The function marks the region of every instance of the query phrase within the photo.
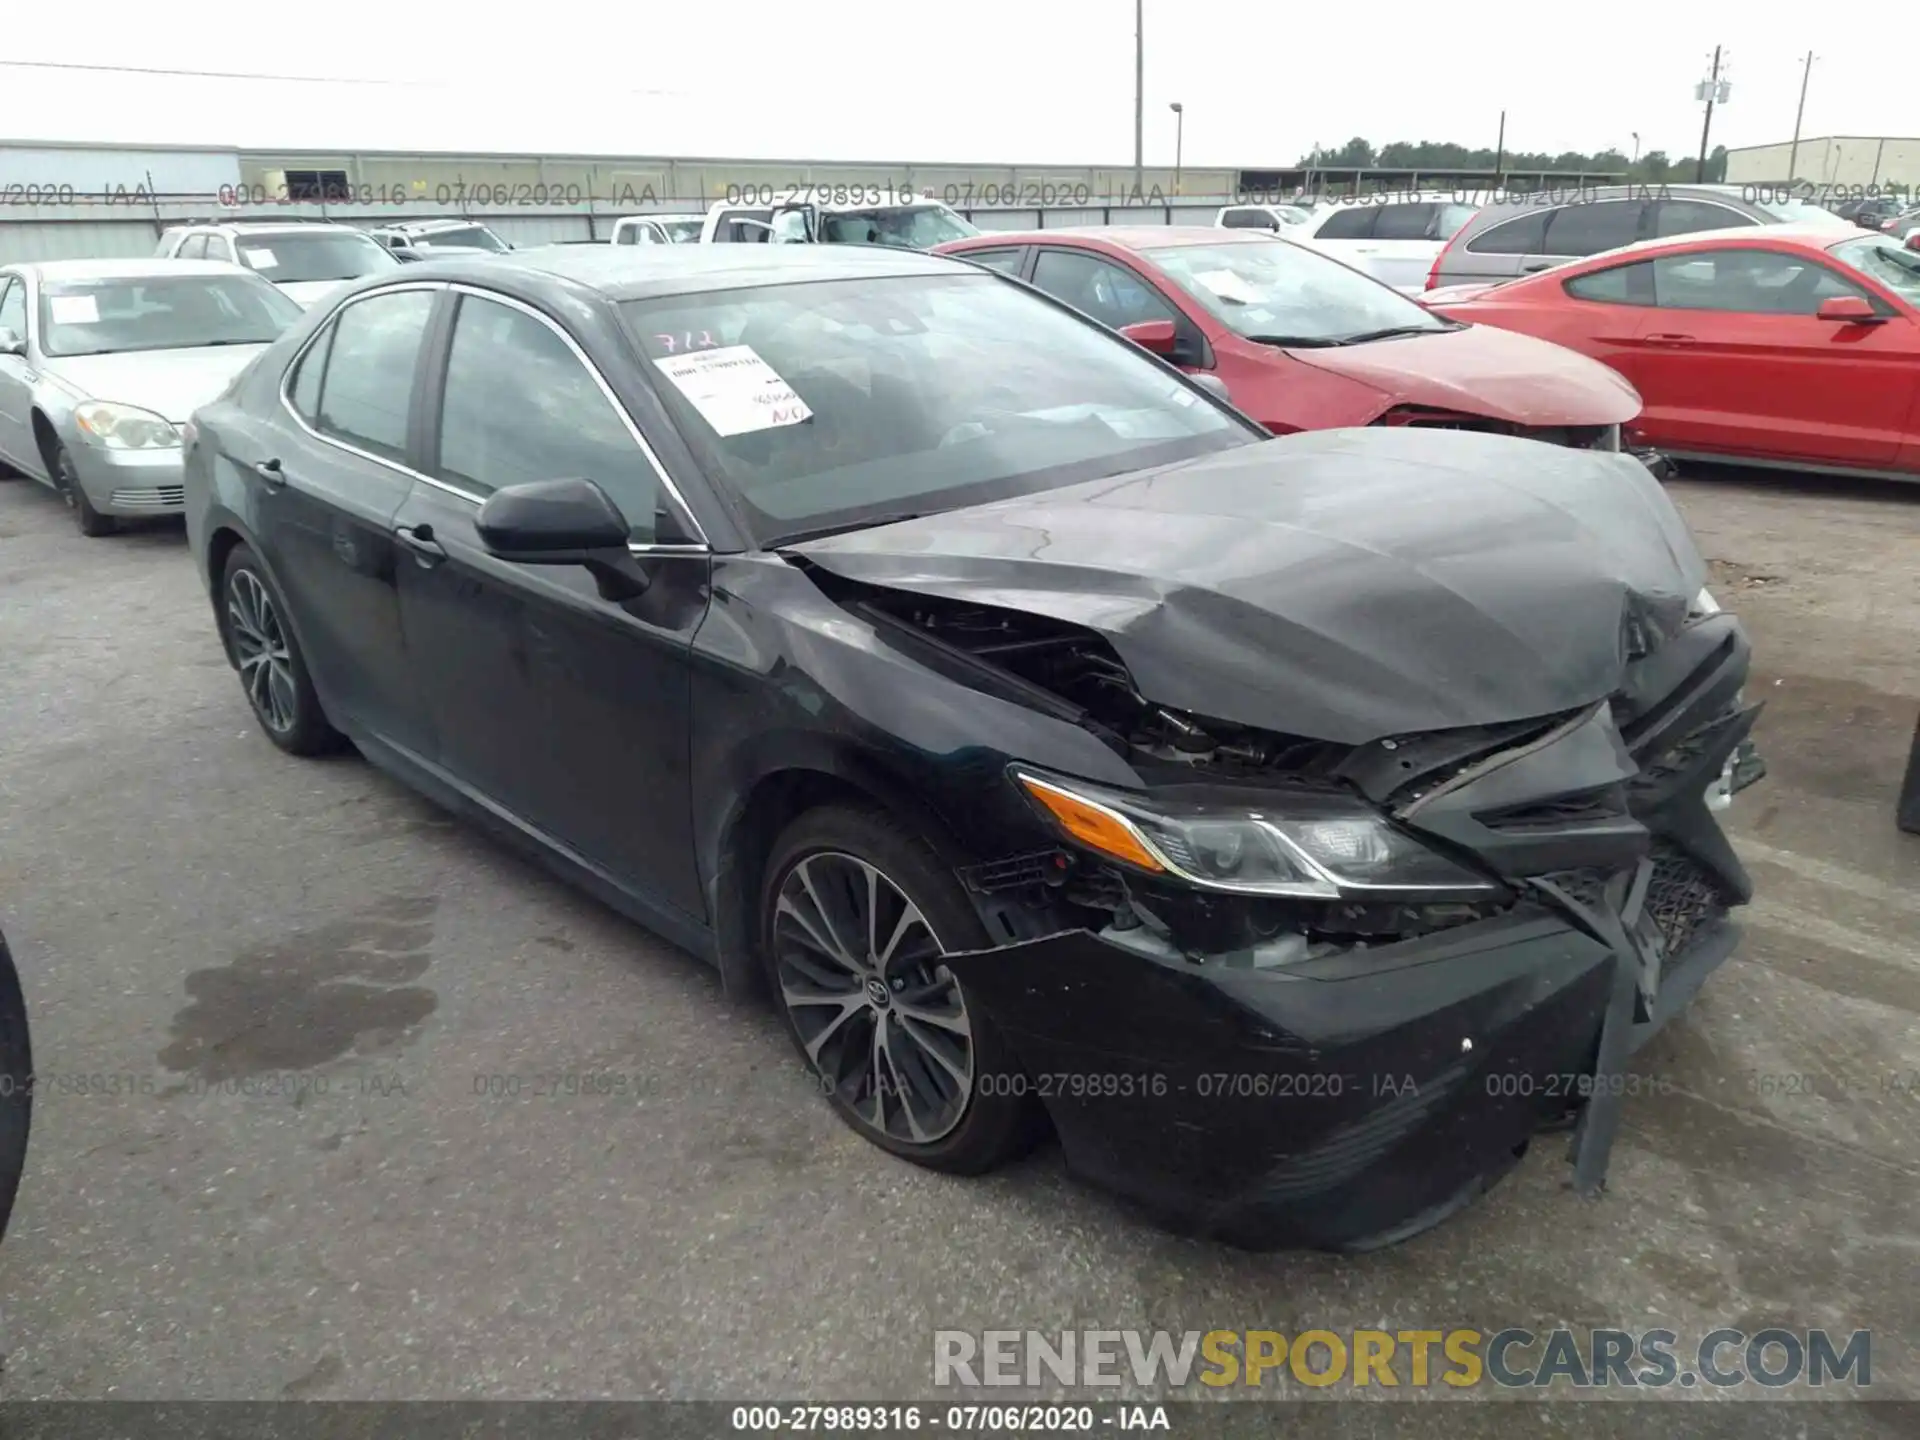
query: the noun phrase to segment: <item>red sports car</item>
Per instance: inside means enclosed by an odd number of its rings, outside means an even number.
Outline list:
[[[1428,292],[1424,302],[1438,315],[1499,326],[1580,350],[1628,377],[1646,404],[1630,435],[1672,456],[1920,480],[1920,252],[1875,232],[1769,226],[1693,234],[1680,239],[1640,243],[1496,286],[1457,286]]]
[[[1213,228],[1143,226],[985,234],[941,245],[936,250],[987,264],[1039,288],[1189,371],[1216,374],[1236,406],[1275,433],[1386,423],[1485,429],[1587,447],[1619,448],[1622,427],[1639,413],[1640,399],[1621,377],[1571,351],[1497,329],[1437,316],[1384,284],[1321,253],[1264,233]]]

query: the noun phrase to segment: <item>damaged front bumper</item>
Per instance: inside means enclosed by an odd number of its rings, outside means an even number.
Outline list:
[[[1079,929],[949,958],[951,968],[1018,1057],[1017,1084],[1045,1103],[1072,1169],[1177,1229],[1247,1247],[1374,1248],[1420,1232],[1466,1204],[1512,1166],[1538,1132],[1578,1114],[1570,1157],[1577,1190],[1599,1192],[1624,1104],[1671,1083],[1630,1069],[1632,1054],[1681,1011],[1739,940],[1728,911],[1749,899],[1752,885],[1714,815],[1765,771],[1748,737],[1759,710],[1740,695],[1749,664],[1745,637],[1731,617],[1711,615],[1636,662],[1622,691],[1537,742],[1398,791],[1397,766],[1421,764],[1419,747],[1400,741],[1350,771],[1396,821],[1478,858],[1516,897],[1506,910],[1406,938],[1262,964],[1257,952],[1196,953],[1142,927]]]
[[[1525,904],[1507,915],[1396,945],[1268,972],[1166,960],[1110,934],[1076,932],[952,958],[953,969],[1017,1052],[1025,1087],[1045,1104],[1073,1171],[1137,1204],[1165,1226],[1255,1250],[1296,1246],[1372,1249],[1426,1229],[1470,1201],[1518,1160],[1533,1136],[1590,1094],[1587,1117],[1599,1115],[1602,1100],[1637,1083],[1619,1067],[1733,950],[1738,929],[1723,919],[1703,928],[1667,969],[1663,998],[1650,1015],[1632,1014],[1638,967],[1545,904]],[[1589,1171],[1603,1168],[1610,1132],[1584,1123],[1575,1141]]]

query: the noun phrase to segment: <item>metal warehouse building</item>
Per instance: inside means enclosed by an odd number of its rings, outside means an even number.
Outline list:
[[[1801,139],[1796,147],[1790,142],[1727,151],[1726,179],[1730,184],[1794,181],[1851,188],[1872,186],[1910,190],[1920,187],[1920,137],[1828,136]]]

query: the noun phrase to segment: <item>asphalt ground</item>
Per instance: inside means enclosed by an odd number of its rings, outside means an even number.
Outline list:
[[[984,1180],[947,1179],[894,1161],[848,1132],[811,1089],[772,1015],[728,1006],[714,973],[403,790],[356,758],[296,762],[260,735],[221,653],[177,524],[85,541],[49,491],[0,481],[0,918],[25,980],[40,1080],[28,1170],[0,1260],[0,1398],[926,1398],[936,1330],[1667,1327],[1688,1338],[1722,1327],[1872,1329],[1874,1395],[1919,1398],[1920,838],[1897,834],[1892,814],[1920,698],[1920,490],[1728,471],[1673,484],[1716,572],[1719,598],[1751,627],[1769,779],[1737,799],[1729,820],[1759,888],[1743,949],[1636,1063],[1672,1093],[1629,1097],[1606,1195],[1576,1198],[1559,1143],[1543,1143],[1483,1202],[1418,1240],[1366,1258],[1242,1253],[1169,1237],[1067,1179],[1053,1149]],[[1307,1394],[1283,1374],[1267,1393]]]

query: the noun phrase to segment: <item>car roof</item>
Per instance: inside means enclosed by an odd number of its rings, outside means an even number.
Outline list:
[[[713,203],[706,214],[735,210],[745,211],[774,209],[789,205],[807,204],[824,213],[861,211],[950,208],[933,196],[909,197],[903,193],[896,196],[871,203],[860,200],[836,201],[807,198],[803,187],[800,199],[777,197],[768,204],[745,201],[730,202],[724,199]]]
[[[359,227],[337,222],[313,221],[241,221],[226,221],[188,222],[168,229],[229,231],[237,234],[291,234],[313,232],[344,232],[365,234]]]
[[[35,273],[41,281],[158,278],[194,273],[254,275],[252,271],[233,263],[222,261],[145,258],[76,259],[16,263],[8,269]]]
[[[374,228],[388,231],[414,233],[426,233],[436,230],[455,228],[485,228],[484,221],[447,217],[439,218],[395,221]]]
[[[1716,246],[1766,246],[1783,242],[1791,248],[1825,251],[1843,241],[1879,233],[1865,230],[1849,231],[1821,224],[1793,223],[1785,224],[1736,226],[1639,241],[1589,257],[1580,257],[1579,263],[1584,265],[1591,260],[1679,248],[1712,248]]]
[[[1266,243],[1292,243],[1270,233],[1196,225],[1174,226],[1118,226],[1052,227],[1040,230],[985,233],[936,246],[937,253],[965,253],[972,250],[1035,244],[1082,241],[1093,242],[1088,248],[1110,247],[1141,253],[1165,249],[1204,245]]]
[[[973,267],[922,252],[899,248],[856,245],[729,245],[638,246],[548,245],[478,258],[434,259],[406,267],[407,281],[438,278],[482,281],[500,276],[503,270],[527,271],[568,281],[619,301],[742,288],[845,279],[976,273]]]
[[[618,223],[649,221],[682,221],[699,222],[704,221],[705,214],[701,212],[674,212],[670,213],[648,213],[619,217]]]

